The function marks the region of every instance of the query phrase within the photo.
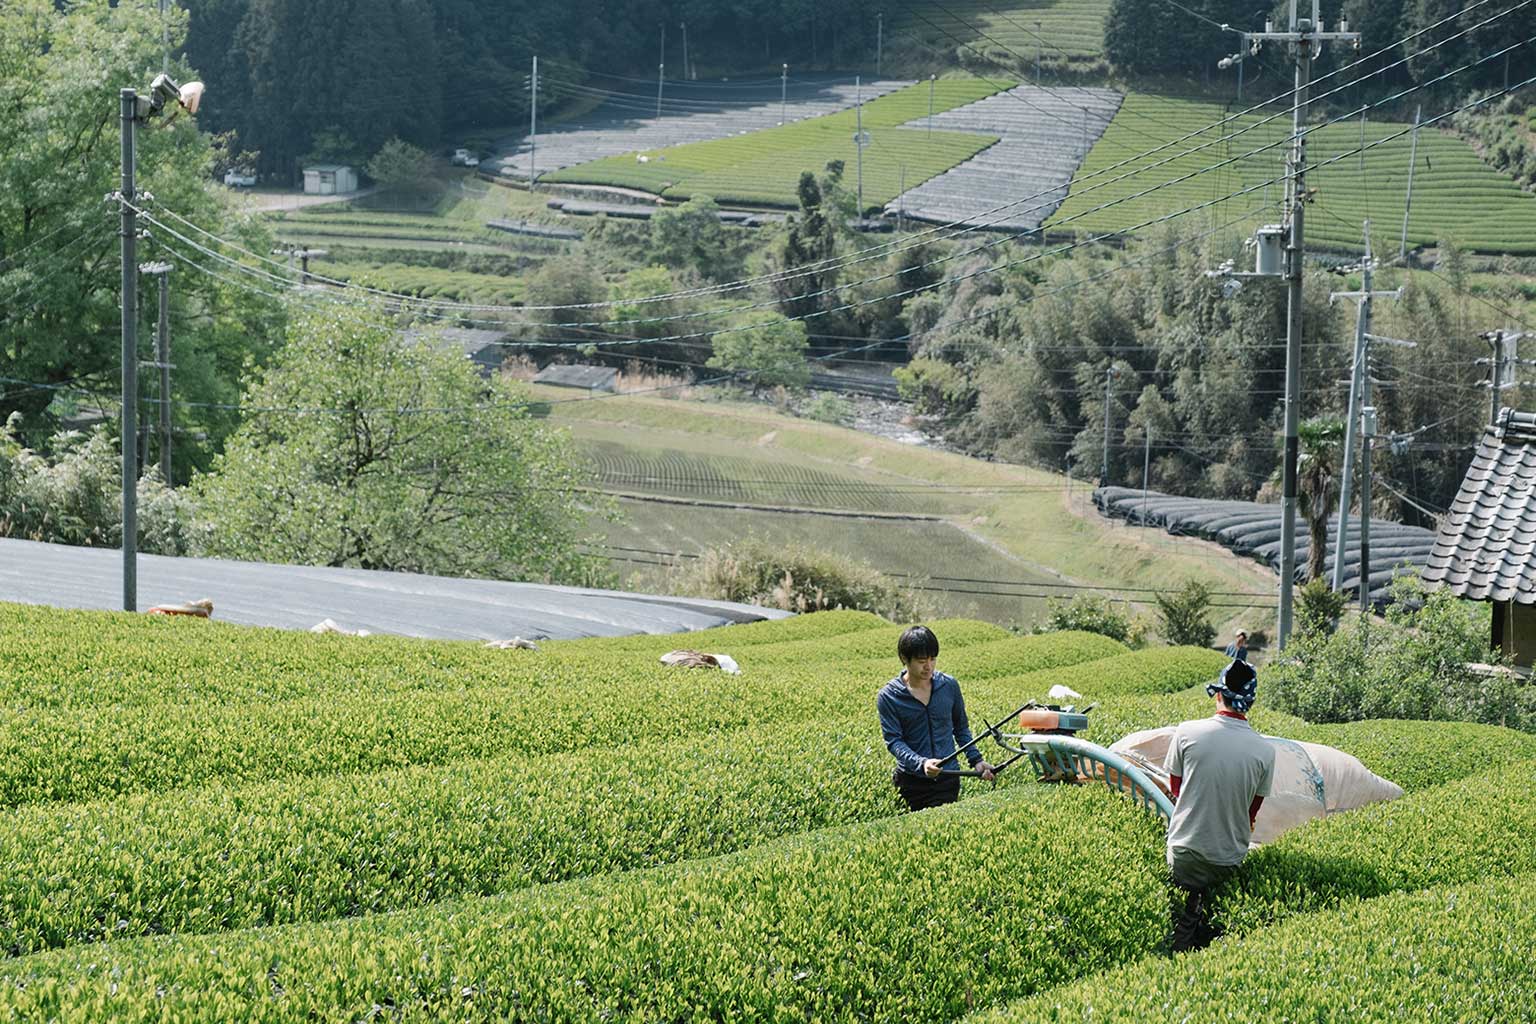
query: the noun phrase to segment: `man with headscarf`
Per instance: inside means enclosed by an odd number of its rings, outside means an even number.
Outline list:
[[[1207,684],[1207,693],[1215,698],[1216,712],[1210,718],[1181,722],[1171,740],[1165,762],[1175,806],[1167,838],[1167,860],[1173,881],[1183,895],[1183,908],[1175,907],[1170,949],[1174,952],[1202,948],[1217,934],[1208,921],[1205,904],[1209,891],[1235,869],[1247,854],[1250,835],[1264,797],[1269,794],[1274,774],[1275,754],[1273,746],[1250,727],[1246,716],[1256,696],[1257,679],[1252,666],[1235,659],[1223,672],[1219,681]]]

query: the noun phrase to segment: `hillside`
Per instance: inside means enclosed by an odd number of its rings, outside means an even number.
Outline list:
[[[1158,1005],[1215,1005],[1261,1023],[1294,1020],[1297,1003],[1347,1007],[1350,1020],[1524,1018],[1536,1011],[1519,947],[1536,902],[1531,735],[1440,721],[1315,726],[1259,706],[1254,724],[1269,733],[1340,746],[1410,791],[1401,801],[1317,820],[1257,852],[1218,904],[1231,936],[1210,951],[1157,961],[1169,900],[1159,819],[1100,787],[1039,786],[1024,770],[1005,773],[994,792],[968,781],[958,806],[901,815],[869,703],[872,686],[893,673],[896,628],[863,613],[828,613],[689,636],[740,660],[743,676],[689,674],[657,663],[675,636],[553,643],[536,652],[384,638],[327,637],[115,614],[63,613],[0,604],[8,708],[0,725],[4,918],[0,1010],[17,1019],[182,1021],[416,1019],[783,1019],[1038,1019],[1056,1005],[1110,1007],[1110,1019],[1147,1019]],[[940,620],[941,666],[964,678],[972,717],[996,717],[1062,681],[1100,702],[1087,735],[1100,742],[1208,709],[1201,687],[1221,663],[1211,651],[1136,650],[1085,633],[1013,638],[993,626]],[[942,958],[910,955],[936,929],[946,936]],[[1232,985],[1232,955],[1253,951],[1243,976],[1266,986]],[[957,833],[986,856],[956,856]]]
[[[594,457],[604,489],[628,495],[647,494],[685,502],[623,501],[624,521],[607,527],[602,539],[616,565],[636,585],[666,588],[671,568],[711,545],[750,535],[831,548],[918,583],[943,613],[979,616],[998,623],[1026,626],[1042,615],[1049,601],[1100,587],[1146,611],[1153,591],[1198,578],[1219,592],[1213,616],[1218,623],[1267,619],[1273,606],[1273,574],[1214,545],[1104,521],[1091,504],[1089,488],[1052,473],[906,445],[856,431],[788,416],[759,404],[678,401],[660,397],[630,396],[551,405],[552,420],[570,428]],[[540,387],[538,395],[553,400],[573,398],[569,391]],[[818,509],[875,514],[866,517],[809,515]],[[882,519],[880,514],[923,519]]]

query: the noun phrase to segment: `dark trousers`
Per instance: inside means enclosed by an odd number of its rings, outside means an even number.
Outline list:
[[[930,779],[925,776],[914,776],[898,769],[893,771],[893,783],[911,811],[915,811],[955,802],[958,798],[960,789],[960,777],[955,775],[941,776],[936,779]]]
[[[1169,861],[1174,887],[1172,892],[1171,927],[1168,946],[1171,953],[1186,952],[1204,948],[1221,935],[1223,930],[1220,924],[1211,920],[1209,910],[1209,893],[1232,873],[1235,866],[1213,864],[1194,852],[1180,848],[1169,851]]]

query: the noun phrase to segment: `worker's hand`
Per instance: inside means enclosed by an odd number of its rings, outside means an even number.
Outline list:
[[[929,758],[924,761],[923,768],[925,775],[929,778],[937,778],[941,773],[941,760],[934,758]]]
[[[976,768],[980,774],[980,778],[985,781],[992,782],[995,778],[995,772],[993,766],[984,760],[977,764]]]

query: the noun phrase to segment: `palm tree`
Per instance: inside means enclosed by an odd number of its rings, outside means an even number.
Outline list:
[[[1314,418],[1298,425],[1298,497],[1301,511],[1308,524],[1309,540],[1307,580],[1323,577],[1325,570],[1328,517],[1337,497],[1344,451],[1345,425],[1340,419]]]

